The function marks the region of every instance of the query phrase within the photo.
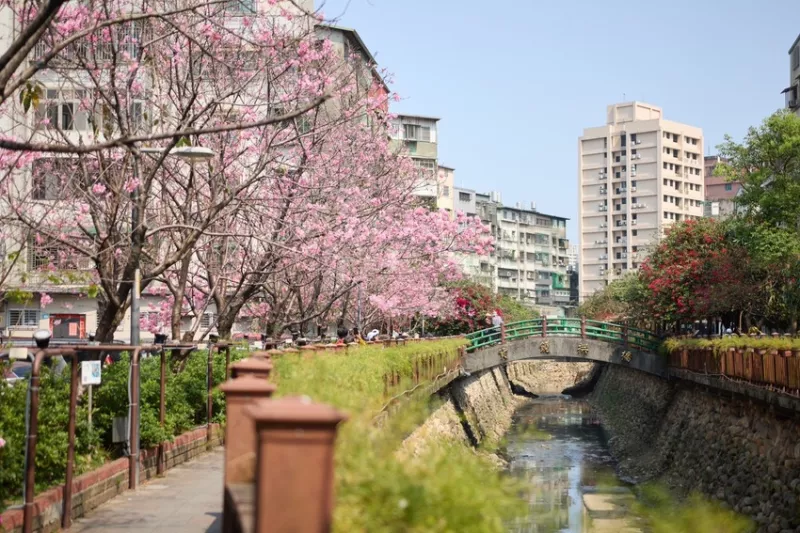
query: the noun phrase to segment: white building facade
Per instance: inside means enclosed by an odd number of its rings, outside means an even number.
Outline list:
[[[703,170],[703,136],[702,129],[664,119],[661,108],[640,102],[630,102],[607,106],[607,125],[585,129],[578,146],[579,232],[580,238],[579,277],[581,301],[614,280],[639,267],[647,255],[648,247],[657,241],[666,227],[678,221],[702,217],[704,201]]]

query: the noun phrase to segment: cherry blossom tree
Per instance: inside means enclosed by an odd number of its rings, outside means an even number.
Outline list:
[[[15,75],[7,79],[7,89],[20,97],[3,101],[3,122],[9,124],[1,143],[3,212],[22,233],[34,234],[50,255],[45,270],[84,271],[86,289],[101,299],[97,337],[108,341],[125,313],[137,270],[142,271],[142,287],[163,279],[180,306],[187,283],[178,276],[173,285],[167,275],[175,264],[187,267],[202,237],[239,236],[228,231],[246,204],[249,213],[265,202],[280,203],[282,199],[266,190],[298,155],[298,138],[311,132],[314,117],[328,99],[349,94],[358,74],[347,61],[340,61],[330,42],[319,42],[313,30],[314,19],[299,11],[297,2],[270,0],[267,9],[252,11],[240,2],[183,3],[172,1],[63,4],[25,45],[29,61],[17,61]],[[192,166],[168,154],[182,145],[212,146],[216,154],[210,162]],[[357,116],[327,112],[324,127],[332,130]],[[35,5],[14,12],[22,27],[36,23]]]
[[[319,17],[298,0],[270,0],[256,7],[243,0],[188,3],[176,0],[92,0],[83,3],[6,4],[21,29],[0,61],[0,209],[27,259],[28,277],[43,281],[68,281],[101,302],[96,338],[109,341],[127,311],[137,271],[144,290],[162,297],[159,311],[143,319],[147,329],[167,329],[177,338],[185,315],[197,317],[189,334],[199,329],[199,317],[213,303],[220,335],[227,336],[242,312],[260,317],[274,335],[288,327],[304,329],[313,321],[347,317],[359,292],[369,313],[393,316],[438,312],[447,296],[440,285],[459,276],[451,254],[456,251],[483,252],[491,241],[479,222],[422,209],[415,193],[424,177],[405,156],[388,147],[388,91],[373,67],[355,54],[345,57],[330,40],[318,38]],[[194,164],[170,155],[187,146],[210,148],[212,159]]]

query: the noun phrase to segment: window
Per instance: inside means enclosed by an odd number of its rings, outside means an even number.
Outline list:
[[[68,193],[68,185],[76,170],[70,159],[64,158],[54,158],[42,158],[34,160],[32,166],[32,197],[36,200],[54,200],[67,197]]]
[[[669,213],[665,211],[664,210],[663,216],[665,219],[669,218]]]
[[[210,327],[213,323],[213,314],[211,313],[204,313],[200,319],[200,327],[206,329]]]
[[[632,230],[632,236],[637,236],[638,234],[638,230],[634,230],[636,229]],[[636,248],[635,246],[634,248]]]
[[[140,101],[135,101],[130,104],[129,109],[129,113],[130,127],[133,132],[137,131],[141,129],[144,124],[144,118],[143,103]]]
[[[632,180],[631,182],[631,186],[634,187],[636,187],[636,180]],[[634,168],[633,170],[635,171],[636,169]]]
[[[638,214],[634,213],[633,215],[632,213],[632,219],[635,220],[637,219]]]
[[[80,256],[73,249],[68,249],[59,243],[55,242],[37,242],[36,237],[32,237],[26,246],[27,252],[27,271],[48,270],[84,270],[90,268],[90,264],[87,258]]]
[[[39,326],[39,310],[23,309],[12,309],[8,311],[8,323],[10,327],[27,327],[34,328]]]
[[[419,141],[430,142],[431,138],[431,129],[430,127],[413,124],[403,124],[404,132],[404,138],[407,140],[415,140]]]
[[[630,135],[632,143],[635,143],[637,139],[637,134],[635,133],[633,133]],[[635,154],[635,149],[634,152]]]
[[[791,58],[791,60],[792,70],[800,68],[800,46],[795,46],[795,47],[792,51]]]
[[[250,14],[255,13],[254,0],[229,0],[225,5],[225,9],[228,13],[235,14]]]
[[[731,183],[726,183],[725,186],[725,191],[732,191],[733,188]]]
[[[626,135],[623,133],[621,136],[621,146],[625,147],[626,145]]]
[[[450,193],[450,189],[448,185],[443,185],[442,190],[442,196],[445,197],[449,197]]]
[[[470,202],[471,200],[471,194],[469,193],[463,192],[459,192],[459,201],[464,202]]]
[[[53,89],[47,89],[45,93],[45,99],[37,105],[35,113],[36,125],[43,125],[46,129],[77,130],[88,130],[88,112],[78,110],[80,100],[84,97],[84,91],[61,91]]]
[[[434,160],[430,159],[413,159],[414,163],[416,167],[421,169],[428,170],[434,170],[435,166]]]

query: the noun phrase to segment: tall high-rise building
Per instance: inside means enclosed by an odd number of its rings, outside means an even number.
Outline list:
[[[700,128],[665,120],[661,108],[640,102],[628,102],[607,106],[607,125],[585,129],[579,140],[579,209],[580,241],[579,278],[581,300],[607,285],[611,281],[640,266],[650,246],[663,234],[663,230],[674,222],[703,216],[703,136]]]

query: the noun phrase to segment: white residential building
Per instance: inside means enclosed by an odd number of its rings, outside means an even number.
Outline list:
[[[661,108],[640,102],[629,102],[608,106],[606,125],[587,129],[579,140],[578,153],[580,260],[580,301],[613,280],[640,266],[647,253],[647,248],[661,236],[664,228],[677,221],[702,217],[704,201],[703,173],[704,159],[703,134],[700,128],[665,120]]]
[[[490,256],[463,255],[461,259],[462,267],[467,277],[490,288],[495,292],[513,297],[528,306],[535,308],[544,316],[564,316],[566,307],[570,304],[570,286],[567,272],[569,243],[566,237],[566,218],[543,214],[532,203],[529,207],[518,204],[511,206],[504,205],[498,192],[484,194],[458,187],[455,190],[455,210],[474,216],[479,216],[484,223],[488,225],[495,240],[495,250]]]

